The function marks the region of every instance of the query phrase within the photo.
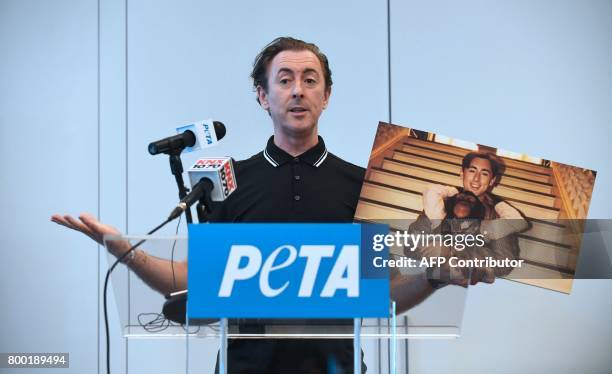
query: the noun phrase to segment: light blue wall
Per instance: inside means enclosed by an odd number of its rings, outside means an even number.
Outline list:
[[[609,170],[612,111],[612,4],[608,1],[395,1],[331,2],[322,0],[299,4],[276,1],[262,4],[250,2],[146,1],[102,0],[96,1],[1,1],[0,6],[0,121],[3,180],[0,201],[7,218],[1,236],[1,289],[5,302],[1,312],[0,351],[70,351],[72,373],[89,373],[103,367],[103,338],[98,327],[99,270],[106,270],[106,256],[98,257],[97,246],[85,238],[47,222],[52,213],[89,211],[130,234],[143,233],[158,223],[177,199],[166,158],[147,155],[146,144],[171,133],[177,124],[209,117],[222,120],[229,130],[224,142],[203,155],[229,155],[241,159],[261,150],[272,130],[268,115],[257,106],[248,76],[253,58],[262,46],[278,35],[290,35],[316,42],[329,56],[335,82],[330,106],[320,121],[320,130],[333,153],[365,167],[378,120],[389,120],[387,8],[390,4],[392,121],[396,123],[598,170],[590,217],[608,218],[612,203],[607,193],[612,187]],[[483,372],[604,372],[611,367],[612,326],[607,313],[612,307],[610,281],[577,281],[570,297],[502,280],[493,285],[470,288],[460,340],[410,342],[410,373]],[[115,306],[112,310],[114,372],[136,373],[175,367],[176,359],[165,351],[184,353],[182,342],[121,342]],[[207,366],[214,361],[214,346],[205,341],[190,346],[191,364]],[[17,139],[32,139],[28,152]],[[98,86],[98,36],[100,43],[100,82]],[[197,155],[183,156],[185,166]],[[365,357],[375,358],[369,349]]]
[[[70,373],[90,373],[97,371],[98,297],[98,248],[91,240],[59,228],[48,220],[52,213],[89,211],[96,215],[98,210],[97,125],[97,29],[96,25],[97,9],[95,1],[16,1],[2,0],[0,4],[0,126],[0,159],[3,175],[0,193],[0,206],[3,212],[0,267],[2,306],[0,310],[0,352],[70,352]]]
[[[392,91],[392,118],[395,123],[592,169],[598,172],[590,213],[591,218],[609,218],[612,204],[609,192],[612,187],[610,171],[612,127],[612,1],[444,1],[391,1]],[[499,279],[494,286],[477,286],[469,290],[460,340],[454,341],[413,341],[410,345],[411,369],[413,373],[485,372],[510,373],[554,372],[559,373],[608,373],[611,367],[612,326],[609,315],[612,305],[612,281],[576,280],[570,296]]]

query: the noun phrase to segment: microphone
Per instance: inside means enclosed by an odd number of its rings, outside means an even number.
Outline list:
[[[167,137],[149,144],[148,150],[151,155],[162,153],[170,154],[175,153],[179,153],[185,150],[189,152],[216,145],[220,139],[224,137],[226,133],[226,129],[223,123],[209,119],[178,127],[176,130],[178,134],[173,136]]]
[[[231,157],[221,157],[219,158],[202,158],[197,160],[192,167],[187,171],[191,182],[192,190],[188,195],[183,198],[170,214],[168,219],[173,220],[179,216],[193,204],[208,194],[212,201],[223,201],[233,192],[237,189],[237,186]]]
[[[210,193],[214,188],[213,182],[209,179],[204,177],[193,186],[191,192],[181,200],[168,216],[168,220],[172,220],[178,217],[187,209],[201,198],[207,193]]]

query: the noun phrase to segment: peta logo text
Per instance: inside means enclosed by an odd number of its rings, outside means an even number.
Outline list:
[[[354,298],[359,297],[359,247],[355,245],[343,245],[338,255],[334,260],[334,253],[336,249],[334,245],[303,245],[298,248],[290,245],[283,245],[275,249],[264,259],[261,252],[257,247],[250,245],[232,245],[227,261],[218,293],[218,297],[231,297],[235,285],[249,280],[258,276],[259,288],[264,297],[272,298],[282,294],[290,285],[290,281],[286,280],[280,284],[271,285],[269,280],[272,273],[279,270],[293,266],[292,272],[302,272],[297,297],[310,298],[315,291],[322,298],[333,298],[337,290],[346,290],[347,297]],[[319,274],[320,266],[323,261],[335,261],[328,274]],[[314,290],[316,281],[319,276],[324,277],[325,281],[323,287],[319,290]],[[295,264],[298,257],[305,259],[305,267]]]

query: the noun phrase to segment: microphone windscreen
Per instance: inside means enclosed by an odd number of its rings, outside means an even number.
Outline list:
[[[225,136],[226,132],[226,128],[224,124],[222,122],[218,121],[213,121],[213,123],[216,135],[218,140],[222,139]]]

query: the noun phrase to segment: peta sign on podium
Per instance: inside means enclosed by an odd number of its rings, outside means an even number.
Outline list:
[[[223,318],[332,318],[389,317],[389,286],[388,269],[374,267],[372,260],[371,238],[376,234],[385,234],[388,230],[386,225],[332,224],[206,224],[189,226],[188,315],[190,319]]]

